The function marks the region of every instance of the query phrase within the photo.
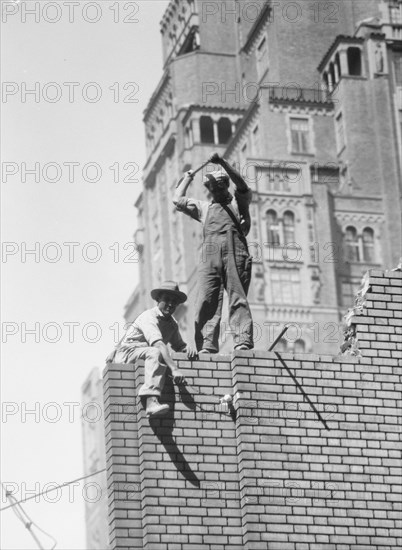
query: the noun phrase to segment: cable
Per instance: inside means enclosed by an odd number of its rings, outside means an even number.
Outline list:
[[[106,471],[106,467],[100,470],[87,475],[62,484],[56,487],[51,488],[21,500],[17,501],[13,504],[0,508],[0,512],[13,507],[21,503],[25,502],[43,495],[53,491],[58,490],[71,484],[88,478],[103,472]]]
[[[13,511],[17,517],[24,525],[34,539],[40,550],[44,550],[44,549],[39,539],[33,531],[31,526],[34,526],[41,532],[46,536],[52,540],[52,546],[51,550],[55,549],[57,545],[57,540],[51,535],[36,524],[24,510],[18,501],[8,492],[3,483],[1,483],[2,487],[5,492],[7,499],[12,503]]]

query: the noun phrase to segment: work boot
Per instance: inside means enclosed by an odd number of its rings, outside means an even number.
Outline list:
[[[169,405],[165,404],[160,404],[156,396],[148,396],[146,402],[146,413],[147,417],[153,417],[165,415],[170,409]]]

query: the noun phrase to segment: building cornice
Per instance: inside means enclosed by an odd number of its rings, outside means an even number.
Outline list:
[[[187,122],[192,113],[198,111],[208,113],[228,113],[239,114],[243,115],[246,111],[246,108],[238,107],[211,106],[203,104],[187,104],[178,109],[179,113],[185,112],[185,113],[181,121],[183,125]]]
[[[259,102],[253,102],[246,112],[240,124],[228,145],[225,153],[228,158],[232,154],[242,135],[244,131],[247,126],[259,109]]]
[[[167,25],[170,19],[170,18],[173,14],[173,9],[175,5],[178,5],[179,1],[180,0],[170,0],[163,14],[159,24],[160,25],[161,33],[163,28],[163,27]]]
[[[252,49],[253,45],[254,45],[255,39],[259,37],[260,32],[264,26],[268,17],[270,16],[271,10],[271,6],[270,1],[267,1],[262,12],[258,18],[254,23],[248,34],[245,44],[242,46],[241,51],[245,53],[245,54],[249,54]]]
[[[152,168],[150,165],[150,161],[152,160],[152,155],[148,160],[144,167],[144,171],[143,178],[144,186],[147,187],[152,184],[156,174],[167,157],[171,155],[174,149],[176,142],[177,137],[176,133],[172,133],[169,137],[152,164]]]
[[[151,97],[143,113],[143,122],[145,123],[151,114],[152,110],[154,106],[157,102],[162,93],[165,88],[169,83],[170,79],[170,74],[168,69],[166,69],[156,88]]]

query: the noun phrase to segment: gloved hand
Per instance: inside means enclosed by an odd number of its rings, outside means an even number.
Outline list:
[[[218,153],[214,152],[209,159],[209,162],[216,164],[220,164],[221,159],[222,160]]]

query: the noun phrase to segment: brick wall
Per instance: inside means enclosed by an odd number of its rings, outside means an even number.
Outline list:
[[[211,356],[190,363],[182,354],[175,355],[188,380],[188,385],[180,390],[169,382],[163,398],[172,405],[172,415],[149,422],[137,397],[143,376],[142,366],[109,364],[104,374],[110,534],[112,549],[183,550],[372,550],[387,550],[402,547],[401,524],[401,447],[400,443],[401,387],[401,328],[402,272],[375,272],[366,279],[357,303],[347,318],[358,345],[344,347],[345,356],[294,355],[262,351],[237,352],[230,356]],[[219,401],[226,393],[234,397],[232,406]]]

